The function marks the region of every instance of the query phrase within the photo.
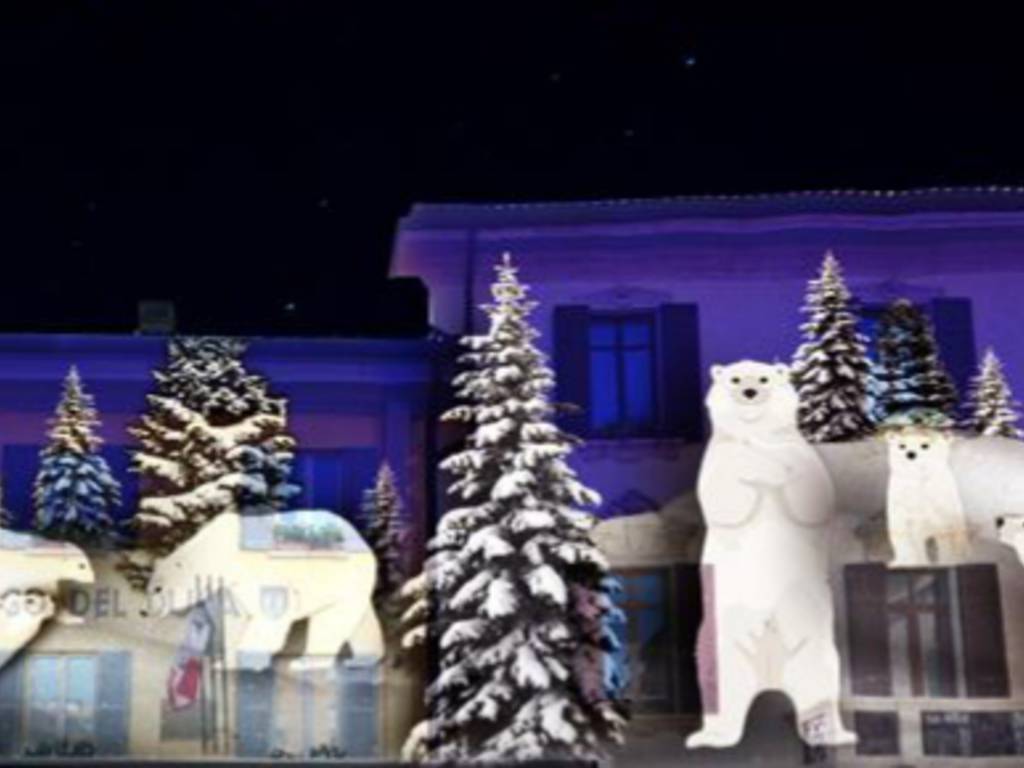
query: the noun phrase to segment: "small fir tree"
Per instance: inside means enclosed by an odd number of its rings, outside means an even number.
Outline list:
[[[483,307],[491,322],[488,334],[462,339],[468,351],[459,358],[468,368],[454,379],[461,404],[443,416],[473,426],[464,449],[444,460],[440,467],[455,478],[449,490],[460,502],[440,519],[423,573],[407,585],[405,593],[418,598],[405,615],[412,628],[404,640],[408,647],[430,638],[438,643],[439,673],[426,692],[428,718],[412,731],[405,755],[436,760],[519,760],[549,758],[595,758],[609,743],[622,741],[623,711],[604,675],[608,654],[619,648],[610,621],[621,614],[613,603],[607,563],[591,539],[594,516],[580,508],[600,503],[597,494],[579,482],[567,461],[576,441],[551,422],[553,374],[534,342],[538,335],[527,318],[534,307],[506,254],[492,287],[493,303]]]
[[[875,420],[881,424],[896,426],[921,425],[936,427],[951,427],[955,422],[958,399],[955,385],[943,366],[931,326],[923,311],[909,300],[901,299],[890,304],[880,318],[876,346],[877,354],[876,377],[878,381]]]
[[[1021,439],[1024,434],[1017,425],[1020,419],[1019,404],[1015,401],[1010,387],[1006,379],[1001,361],[990,347],[985,353],[978,372],[972,381],[968,399],[968,417],[964,426],[969,430],[982,436],[994,436]]]
[[[141,499],[133,524],[148,551],[164,555],[188,538],[211,517],[228,510],[249,514],[260,514],[282,508],[299,490],[289,482],[295,442],[287,433],[286,401],[269,394],[266,380],[247,371],[241,359],[246,345],[237,339],[213,337],[175,338],[169,342],[167,367],[154,372],[156,392],[147,396],[149,409],[130,431],[140,444],[133,456],[133,468],[140,476]]]
[[[49,443],[40,453],[41,464],[34,483],[34,528],[47,535],[88,546],[112,543],[116,534],[114,514],[120,503],[120,487],[99,451],[102,441],[94,432],[100,425],[92,396],[85,391],[76,368],[72,367],[65,378],[62,396],[50,421]]]
[[[803,434],[812,442],[830,442],[858,439],[873,432],[873,425],[868,413],[871,368],[866,351],[866,340],[857,330],[857,319],[850,305],[850,294],[845,284],[839,262],[831,252],[827,252],[818,277],[809,281],[803,312],[809,317],[801,327],[805,340],[796,353],[793,363],[793,380],[799,396],[798,423]]]
[[[377,580],[374,593],[374,602],[378,610],[387,612],[403,581],[403,557],[402,550],[404,534],[401,518],[401,502],[396,485],[394,474],[389,465],[385,462],[379,467],[373,487],[365,490],[362,507],[366,539],[377,560]]]

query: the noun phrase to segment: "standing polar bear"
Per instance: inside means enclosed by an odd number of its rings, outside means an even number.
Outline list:
[[[782,689],[794,703],[801,736],[810,745],[854,744],[857,736],[843,727],[839,713],[840,663],[834,640],[832,595],[828,582],[828,537],[835,496],[832,482],[820,458],[798,431],[796,417],[798,402],[787,366],[748,361],[711,368],[712,384],[706,401],[713,430],[699,474],[698,497],[708,529],[702,559],[708,583],[705,588],[705,614],[698,641],[698,657],[704,705],[703,727],[687,739],[688,748],[733,746],[741,739],[747,712],[754,698],[766,689]]]
[[[969,553],[968,525],[951,463],[952,436],[937,429],[907,428],[888,433],[889,473],[887,496],[887,526],[894,557],[888,564],[892,567],[925,567],[938,564],[957,564],[967,560]]]
[[[223,630],[226,643],[226,667],[264,670],[283,647],[293,622],[308,620],[304,657],[292,663],[297,667],[330,666],[345,643],[351,641],[358,655],[380,656],[380,628],[371,600],[376,578],[376,557],[349,522],[325,510],[305,510],[248,518],[232,512],[222,512],[156,565],[147,586],[148,614],[159,617],[188,608],[223,589]],[[246,525],[252,526],[250,532],[262,532],[256,545],[246,542]],[[283,547],[273,541],[274,530],[288,533]]]

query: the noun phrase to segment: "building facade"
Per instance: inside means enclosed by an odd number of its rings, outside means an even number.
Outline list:
[[[189,633],[190,614],[177,613],[161,619],[142,615],[147,596],[131,587],[118,567],[118,552],[88,552],[96,582],[61,596],[83,623],[69,626],[50,620],[23,651],[0,670],[0,755],[96,754],[165,757],[237,756],[302,756],[395,757],[416,713],[420,682],[407,670],[382,661],[378,625],[361,627],[333,668],[297,670],[290,664],[302,649],[302,628],[290,635],[283,654],[266,673],[222,671],[212,658],[202,658],[197,669],[183,669],[182,648]],[[360,525],[360,499],[384,459],[393,467],[410,536],[409,568],[417,567],[430,505],[435,386],[438,347],[433,341],[384,341],[255,339],[243,359],[248,369],[268,379],[270,392],[288,399],[288,430],[297,440],[294,480],[302,489],[291,508],[330,510]],[[126,428],[140,417],[153,384],[151,372],[165,361],[166,339],[147,337],[67,336],[12,336],[0,338],[0,458],[6,509],[21,526],[32,518],[31,490],[46,429],[68,367],[76,365],[101,414],[103,453],[124,490],[120,518],[132,516],[138,496],[136,476],[128,471],[132,442]],[[269,557],[295,557],[294,544],[272,538],[242,544],[267,549]],[[185,686],[187,700],[172,704],[168,681],[176,669],[194,677]]]
[[[685,759],[684,736],[698,726],[701,700],[694,654],[702,612],[700,556],[704,527],[693,491],[708,430],[703,404],[711,365],[750,359],[788,362],[799,343],[800,310],[807,284],[830,249],[841,262],[869,339],[882,308],[896,298],[909,298],[926,311],[934,327],[944,362],[962,393],[985,346],[1001,354],[1010,383],[1024,389],[1024,346],[1019,331],[1018,295],[1024,283],[1024,191],[1016,188],[888,193],[808,193],[772,196],[540,204],[416,206],[399,226],[392,272],[420,276],[429,287],[431,323],[450,334],[480,331],[493,264],[509,250],[539,305],[535,318],[558,377],[558,399],[583,406],[565,425],[588,441],[573,457],[582,479],[602,493],[600,541],[624,581],[635,716],[621,764],[674,765]],[[990,540],[975,549],[970,567],[887,573],[884,550],[861,539],[884,531],[884,466],[876,466],[874,506],[839,509],[850,529],[861,532],[834,551],[836,637],[843,660],[844,716],[861,737],[858,748],[809,751],[796,738],[791,705],[781,694],[763,695],[754,705],[741,746],[692,754],[703,765],[834,763],[856,765],[1018,764],[1024,751],[1020,641],[1024,572],[1012,551]]]

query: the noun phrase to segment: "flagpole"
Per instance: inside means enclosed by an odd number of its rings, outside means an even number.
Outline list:
[[[208,672],[207,655],[205,651],[201,657],[201,667],[198,704],[200,709],[201,732],[202,742],[202,751],[205,755],[208,751],[209,747],[206,694],[206,677]],[[194,587],[197,591],[196,596],[199,598],[200,580],[197,574],[194,578]],[[190,623],[192,620],[191,610],[186,620]]]
[[[221,657],[221,682],[223,714],[224,751],[228,755],[231,751],[231,742],[229,726],[229,716],[230,712],[229,699],[229,678],[226,661],[225,614],[225,591],[223,577],[218,577],[219,585],[219,618],[217,646]]]

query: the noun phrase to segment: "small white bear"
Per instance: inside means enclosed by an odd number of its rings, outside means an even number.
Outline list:
[[[795,706],[801,737],[810,745],[854,744],[857,736],[843,727],[839,713],[840,663],[834,640],[832,593],[828,583],[828,535],[835,504],[835,489],[822,461],[797,428],[798,399],[786,365],[744,361],[711,369],[712,384],[706,400],[713,429],[699,473],[698,497],[708,529],[702,559],[707,604],[697,644],[704,713],[702,729],[686,739],[688,748],[734,746],[741,738],[748,709],[758,693],[773,688],[786,692]]]
[[[889,538],[894,554],[889,567],[921,567],[962,563],[968,556],[970,547],[967,522],[950,459],[953,438],[941,430],[921,428],[905,428],[888,433],[889,474],[887,496],[887,521]]]
[[[1002,543],[1014,549],[1023,565],[1024,563],[1024,515],[1007,515],[996,517],[995,522],[998,540]]]

